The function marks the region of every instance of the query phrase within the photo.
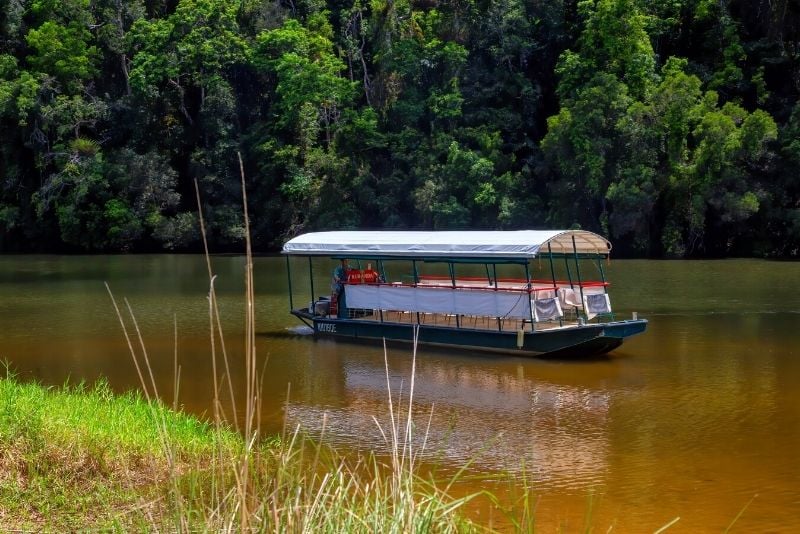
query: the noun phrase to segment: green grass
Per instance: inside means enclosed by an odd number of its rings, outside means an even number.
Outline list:
[[[105,528],[115,525],[130,525],[133,518],[142,517],[143,503],[152,502],[150,509],[163,507],[160,496],[171,480],[211,459],[218,448],[223,447],[233,450],[241,445],[236,435],[229,432],[214,432],[210,426],[184,414],[171,412],[161,405],[147,403],[137,394],[113,395],[104,381],[88,388],[82,385],[47,388],[34,384],[22,384],[9,376],[0,380],[0,530],[71,530],[90,527]],[[176,459],[172,466],[162,445],[160,428],[165,430]]]
[[[455,512],[470,498],[452,499],[436,483],[417,474],[411,461],[396,454],[384,462],[369,454],[347,459],[330,449],[294,435],[266,440],[247,447],[241,435],[147,401],[137,394],[113,395],[105,381],[88,388],[82,385],[46,388],[36,384],[22,384],[10,376],[0,380],[0,531],[18,530],[51,531],[98,530],[239,531],[244,528],[266,532],[468,532],[478,529]],[[246,490],[242,481],[243,468],[248,473]]]

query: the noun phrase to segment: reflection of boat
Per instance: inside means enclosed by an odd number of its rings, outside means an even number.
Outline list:
[[[311,273],[313,258],[324,257],[357,262],[359,268],[352,268],[343,260],[332,296],[315,298],[312,276],[309,306],[295,309],[292,303],[291,268],[289,274],[290,312],[314,328],[316,334],[323,335],[411,341],[418,326],[418,342],[519,354],[563,356],[604,354],[619,346],[625,338],[645,331],[646,319],[616,320],[611,310],[602,260],[609,257],[611,244],[601,236],[587,231],[564,230],[560,231],[510,231],[444,232],[346,231],[303,234],[285,243],[283,253],[308,258]],[[581,264],[586,271],[587,263],[597,267],[601,280],[588,281],[581,275]],[[481,276],[473,276],[478,267],[485,269]],[[537,266],[547,277],[535,274]]]
[[[413,440],[415,450],[447,468],[473,462],[477,468],[516,472],[526,470],[538,488],[557,487],[585,487],[602,479],[608,460],[611,395],[604,386],[592,388],[583,381],[554,382],[540,378],[550,370],[535,362],[498,363],[424,358],[417,361],[414,372],[413,417],[416,422]],[[323,436],[330,441],[377,451],[385,450],[385,435],[393,421],[388,413],[387,371],[381,358],[349,358],[341,367],[337,380],[342,380],[340,402],[323,406],[296,399],[286,406],[286,416],[292,427],[297,425],[316,438]],[[394,401],[395,416],[408,409],[411,367],[411,359],[398,354],[389,359],[397,364],[388,370],[389,387]]]

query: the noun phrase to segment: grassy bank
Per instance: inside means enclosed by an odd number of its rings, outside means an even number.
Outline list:
[[[327,532],[462,532],[476,529],[456,512],[467,500],[450,498],[436,484],[415,474],[412,463],[397,456],[384,464],[370,456],[347,461],[332,451],[292,436],[246,447],[240,435],[146,401],[136,394],[114,395],[103,382],[91,387],[73,386],[46,388],[9,378],[0,379],[0,531],[18,530],[53,531],[92,529],[193,531],[204,530],[295,532],[315,530]],[[243,465],[249,476],[242,480]]]
[[[147,519],[148,515],[163,516],[167,508],[163,499],[164,491],[173,481],[209,461],[218,449],[236,447],[237,439],[232,433],[216,432],[196,419],[179,413],[172,413],[162,406],[149,404],[137,395],[114,396],[104,382],[91,387],[75,386],[54,389],[19,383],[10,377],[0,380],[0,530],[16,529],[33,530],[44,528],[54,530],[96,527],[130,526]],[[165,452],[160,429],[166,429],[165,437],[172,446],[176,462],[172,462]]]

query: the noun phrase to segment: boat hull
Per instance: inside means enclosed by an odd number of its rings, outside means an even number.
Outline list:
[[[300,318],[310,322],[317,336],[400,341],[411,342],[414,336],[414,326],[419,326],[418,342],[422,344],[465,348],[471,350],[489,351],[524,356],[573,357],[587,357],[605,354],[620,346],[625,338],[644,332],[648,321],[642,319],[580,325],[526,332],[520,337],[517,331],[508,331],[446,327],[431,325],[372,321],[360,319],[344,319],[312,316],[296,309],[294,314]]]

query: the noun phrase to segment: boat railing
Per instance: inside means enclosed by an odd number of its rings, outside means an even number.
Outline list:
[[[543,327],[549,325],[564,326],[610,315],[610,304],[607,314],[587,314],[585,307],[587,295],[606,294],[608,283],[603,281],[580,281],[512,278],[458,277],[422,274],[397,281],[385,281],[374,271],[351,270],[347,281],[343,283],[347,295],[344,316],[351,319],[408,321],[421,323],[432,315],[434,321],[443,318],[446,323],[479,323],[479,317],[487,323],[516,320],[524,330],[526,322],[532,330],[535,323]],[[309,315],[343,317],[339,312],[337,300],[333,294],[330,299],[320,299],[311,303],[308,310]],[[388,288],[407,289],[410,293],[385,292]],[[357,288],[374,287],[376,291],[361,291]],[[446,297],[440,292],[451,292]],[[440,304],[448,301],[453,304]]]
[[[518,325],[513,329],[534,329],[534,323],[539,324],[539,328],[576,324],[589,319],[584,311],[584,295],[605,294],[607,282],[583,282],[580,286],[563,281],[533,280],[505,279],[490,283],[484,278],[450,278],[425,276],[416,281],[372,282],[351,279],[345,284],[347,318],[396,322],[437,322],[447,324],[455,323],[457,327],[471,323],[475,325],[485,322],[488,329],[494,323],[502,330],[505,323]]]
[[[526,289],[529,284],[533,290],[560,288],[607,288],[611,284],[603,281],[580,281],[533,279],[529,280],[518,278],[498,278],[496,282],[485,277],[457,277],[454,285],[452,277],[441,275],[419,275],[419,282],[403,282],[412,285],[416,285],[471,288],[476,287],[503,289]]]

